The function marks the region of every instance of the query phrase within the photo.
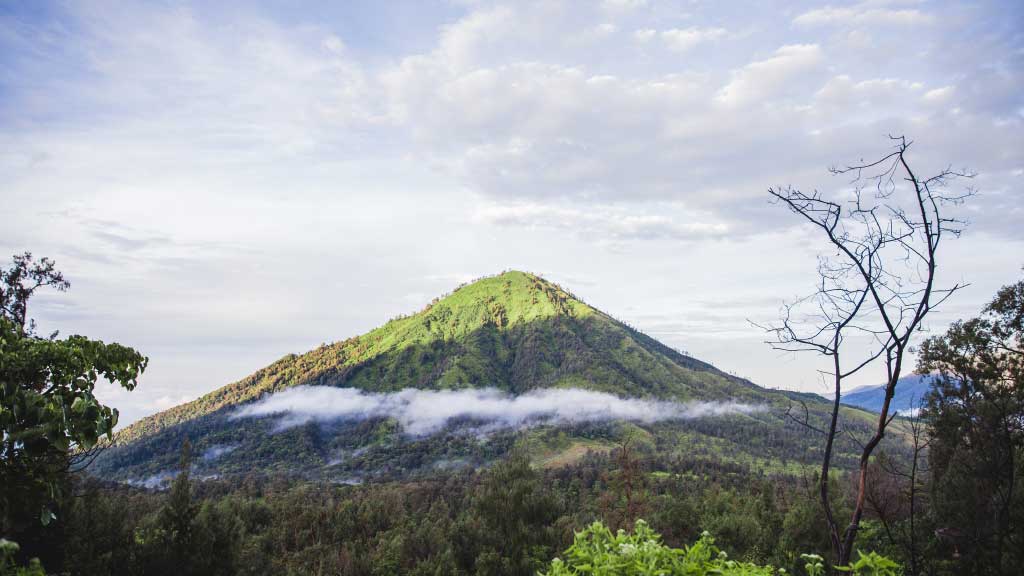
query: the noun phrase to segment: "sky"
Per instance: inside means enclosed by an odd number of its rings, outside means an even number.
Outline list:
[[[662,1],[430,2],[17,2],[0,0],[0,255],[29,251],[54,258],[73,285],[66,294],[40,293],[29,307],[44,333],[55,329],[135,346],[151,361],[134,393],[101,384],[98,396],[121,411],[123,424],[197,397],[289,354],[364,332],[476,277],[511,269],[535,272],[672,346],[766,387],[825,392],[813,358],[773,351],[756,325],[777,320],[781,304],[813,290],[821,238],[767,196],[770,185],[848,194],[850,181],[827,170],[891,151],[890,133],[912,138],[909,160],[921,175],[949,167],[973,171],[976,196],[955,211],[970,224],[960,239],[942,246],[939,283],[971,283],[925,322],[932,334],[979,311],[999,287],[1021,279],[1024,250],[1024,5],[1019,2],[872,1],[847,3]],[[877,384],[884,376],[877,370],[859,374],[855,384]]]

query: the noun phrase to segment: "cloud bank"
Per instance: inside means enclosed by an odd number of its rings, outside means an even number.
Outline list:
[[[314,386],[298,386],[269,396],[238,411],[234,418],[278,416],[278,430],[313,421],[320,422],[349,419],[393,418],[399,422],[406,434],[417,436],[428,435],[440,431],[451,421],[466,419],[485,422],[488,429],[512,428],[532,425],[620,420],[649,423],[671,420],[680,420],[737,414],[747,414],[761,410],[758,406],[735,402],[676,402],[620,398],[610,394],[579,389],[542,389],[514,397],[494,388],[438,391],[406,389],[393,393],[368,393],[357,389]]]

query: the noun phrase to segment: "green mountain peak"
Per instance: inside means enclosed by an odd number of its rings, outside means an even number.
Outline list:
[[[486,277],[460,287],[449,295],[436,299],[421,312],[411,317],[416,321],[409,323],[426,322],[434,335],[447,338],[464,334],[488,324],[501,328],[509,328],[523,323],[562,315],[566,316],[583,317],[592,314],[596,311],[580,301],[559,286],[536,275],[518,271],[510,271],[494,276]],[[407,326],[393,327],[404,333]]]
[[[297,386],[333,386],[387,394],[405,389],[444,390],[487,387],[516,395],[543,388],[576,388],[608,393],[623,398],[649,398],[682,401],[740,402],[762,407],[758,413],[721,424],[665,424],[661,429],[685,446],[691,446],[696,431],[750,438],[751,430],[770,427],[774,444],[784,433],[784,419],[768,407],[783,408],[791,402],[791,393],[768,391],[672,349],[579,300],[563,288],[534,274],[511,270],[467,284],[431,302],[417,313],[396,318],[369,332],[297,355],[292,353],[249,376],[190,402],[141,420],[116,434],[115,445],[95,462],[94,472],[112,478],[140,478],[172,467],[177,448],[186,436],[201,450],[231,445],[233,452],[213,466],[222,471],[324,473],[337,450],[357,450],[366,441],[377,447],[372,455],[345,464],[351,472],[390,469],[395,458],[410,460],[398,468],[408,469],[419,456],[407,450],[410,443],[394,439],[394,426],[386,422],[354,424],[343,433],[301,427],[277,435],[268,421],[232,418],[239,407],[273,393]],[[488,459],[496,449],[485,442],[478,444],[462,440],[426,442],[432,452],[469,454],[474,459]],[[765,455],[775,447],[730,445],[732,449]],[[823,414],[828,405],[811,397],[806,399],[817,415]],[[719,441],[699,435],[712,445]]]

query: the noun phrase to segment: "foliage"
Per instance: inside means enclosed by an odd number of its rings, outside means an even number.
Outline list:
[[[936,526],[942,538],[942,556],[962,556],[966,574],[1014,574],[1024,562],[1024,391],[1024,285],[1023,281],[1001,289],[979,318],[954,323],[944,335],[932,337],[920,349],[919,372],[937,374],[923,411],[923,416],[930,426],[930,447],[931,489]]]
[[[54,502],[59,501],[68,468],[74,464],[75,454],[93,448],[101,436],[111,436],[117,421],[117,411],[100,403],[93,394],[97,379],[103,378],[132,391],[148,360],[133,349],[115,343],[110,344],[76,335],[61,339],[54,335],[44,338],[34,335],[32,321],[26,329],[26,308],[29,297],[41,286],[53,286],[62,291],[68,284],[48,259],[34,261],[30,254],[15,257],[15,266],[0,273],[0,419],[0,483],[4,488],[0,501],[3,534],[13,536],[24,545],[41,523],[44,527],[55,518]]]
[[[9,541],[5,539],[0,539],[0,576],[46,576],[41,564],[38,559],[34,558],[30,560],[28,565],[23,567],[16,565],[15,557],[20,547],[14,542]]]
[[[36,261],[29,251],[13,257],[13,265],[8,270],[0,270],[0,316],[9,320],[30,333],[34,331],[34,321],[27,319],[27,310],[28,302],[36,290],[42,287],[49,287],[62,292],[69,288],[70,284],[55,267],[55,263],[48,258],[44,257]]]
[[[481,549],[474,562],[477,575],[532,575],[550,557],[551,525],[560,514],[556,503],[531,465],[525,453],[518,449],[505,461],[497,465],[482,484],[473,505],[477,513],[473,519],[467,519],[456,527],[463,542],[478,538],[477,547]]]
[[[694,545],[679,549],[670,548],[662,543],[660,537],[642,520],[637,520],[633,533],[627,533],[621,529],[614,534],[600,522],[596,522],[583,531],[577,534],[573,545],[565,551],[565,559],[557,558],[552,561],[549,569],[543,576],[566,576],[580,574],[592,574],[596,576],[663,576],[676,575],[699,576],[713,574],[736,576],[770,576],[776,573],[773,568],[730,560],[726,554],[715,547],[714,540],[706,531]]]
[[[633,533],[628,533],[621,529],[614,533],[600,522],[595,522],[585,530],[576,534],[573,545],[565,551],[564,558],[555,558],[543,576],[566,576],[586,574],[596,576],[698,576],[710,575],[727,576],[768,576],[787,573],[786,569],[733,560],[715,545],[715,540],[706,530],[695,544],[678,549],[667,546],[661,542],[661,537],[642,520],[637,520]],[[861,576],[898,576],[902,573],[898,564],[873,552],[868,554],[861,553],[858,561],[846,567],[836,567],[841,572]],[[804,569],[809,576],[822,576],[825,572],[825,561],[820,555],[803,554]]]
[[[862,552],[858,552],[859,559],[846,567],[836,567],[839,571],[857,575],[870,576],[899,576],[903,573],[900,565],[889,559],[874,552],[866,554]]]
[[[75,575],[103,576],[115,574],[287,574],[440,574],[451,576],[502,573],[536,573],[573,542],[575,530],[599,520],[606,526],[622,521],[620,510],[606,507],[606,502],[623,502],[625,485],[620,481],[624,459],[614,452],[593,452],[565,465],[546,469],[528,463],[518,447],[514,456],[488,467],[447,469],[415,480],[343,485],[279,475],[254,475],[202,480],[202,474],[191,469],[189,499],[191,541],[185,559],[173,553],[173,526],[165,511],[182,491],[155,491],[90,481],[75,486],[76,496],[62,520],[68,538],[64,563],[51,565]],[[799,552],[827,553],[811,479],[788,475],[763,475],[759,470],[702,458],[688,460],[682,448],[633,452],[635,471],[646,479],[633,485],[634,496],[647,502],[647,524],[661,535],[665,546],[681,547],[696,540],[703,531],[722,527],[759,525],[756,532],[741,531],[716,536],[715,546],[739,562],[782,567],[794,575],[802,572]]]

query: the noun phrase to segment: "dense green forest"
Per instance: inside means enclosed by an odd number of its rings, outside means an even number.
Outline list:
[[[547,469],[532,466],[523,451],[514,450],[509,458],[488,469],[457,471],[415,481],[348,486],[264,478],[196,482],[181,474],[166,493],[82,480],[74,485],[64,521],[52,529],[69,535],[63,557],[43,557],[44,565],[64,566],[77,574],[534,574],[572,543],[574,532],[599,520],[612,529],[629,528],[641,517],[673,547],[693,543],[706,531],[715,535],[716,545],[736,559],[795,570],[803,565],[801,553],[827,554],[828,546],[813,495],[813,478],[756,473],[742,466],[700,461],[664,460],[653,446],[633,442],[606,454],[590,453],[575,464]],[[876,521],[861,540],[865,549],[896,552]]]
[[[736,561],[784,568],[791,574],[804,574],[805,553],[829,557],[829,544],[816,496],[814,476],[771,474],[709,460],[667,460],[651,445],[634,441],[605,454],[589,453],[574,464],[549,468],[532,465],[522,449],[490,468],[440,473],[416,481],[378,483],[353,486],[291,480],[280,477],[254,477],[196,482],[186,473],[178,476],[167,492],[152,491],[82,479],[75,480],[61,520],[43,537],[63,539],[64,549],[41,547],[45,566],[63,566],[73,574],[528,574],[548,569],[552,558],[564,558],[576,532],[598,520],[612,530],[630,529],[640,517],[672,548],[696,543],[705,532],[713,536],[715,546]],[[881,493],[858,541],[858,550],[880,553],[906,565],[910,529],[920,538],[923,574],[997,574],[978,555],[986,552],[934,538],[943,521],[922,496],[913,521],[905,504],[887,508]],[[875,471],[893,499],[907,489],[902,477],[879,465]],[[850,493],[842,488],[849,476],[836,476],[836,508],[844,510]],[[943,488],[937,485],[918,487],[924,495]],[[1006,548],[1007,560],[1020,554]]]

